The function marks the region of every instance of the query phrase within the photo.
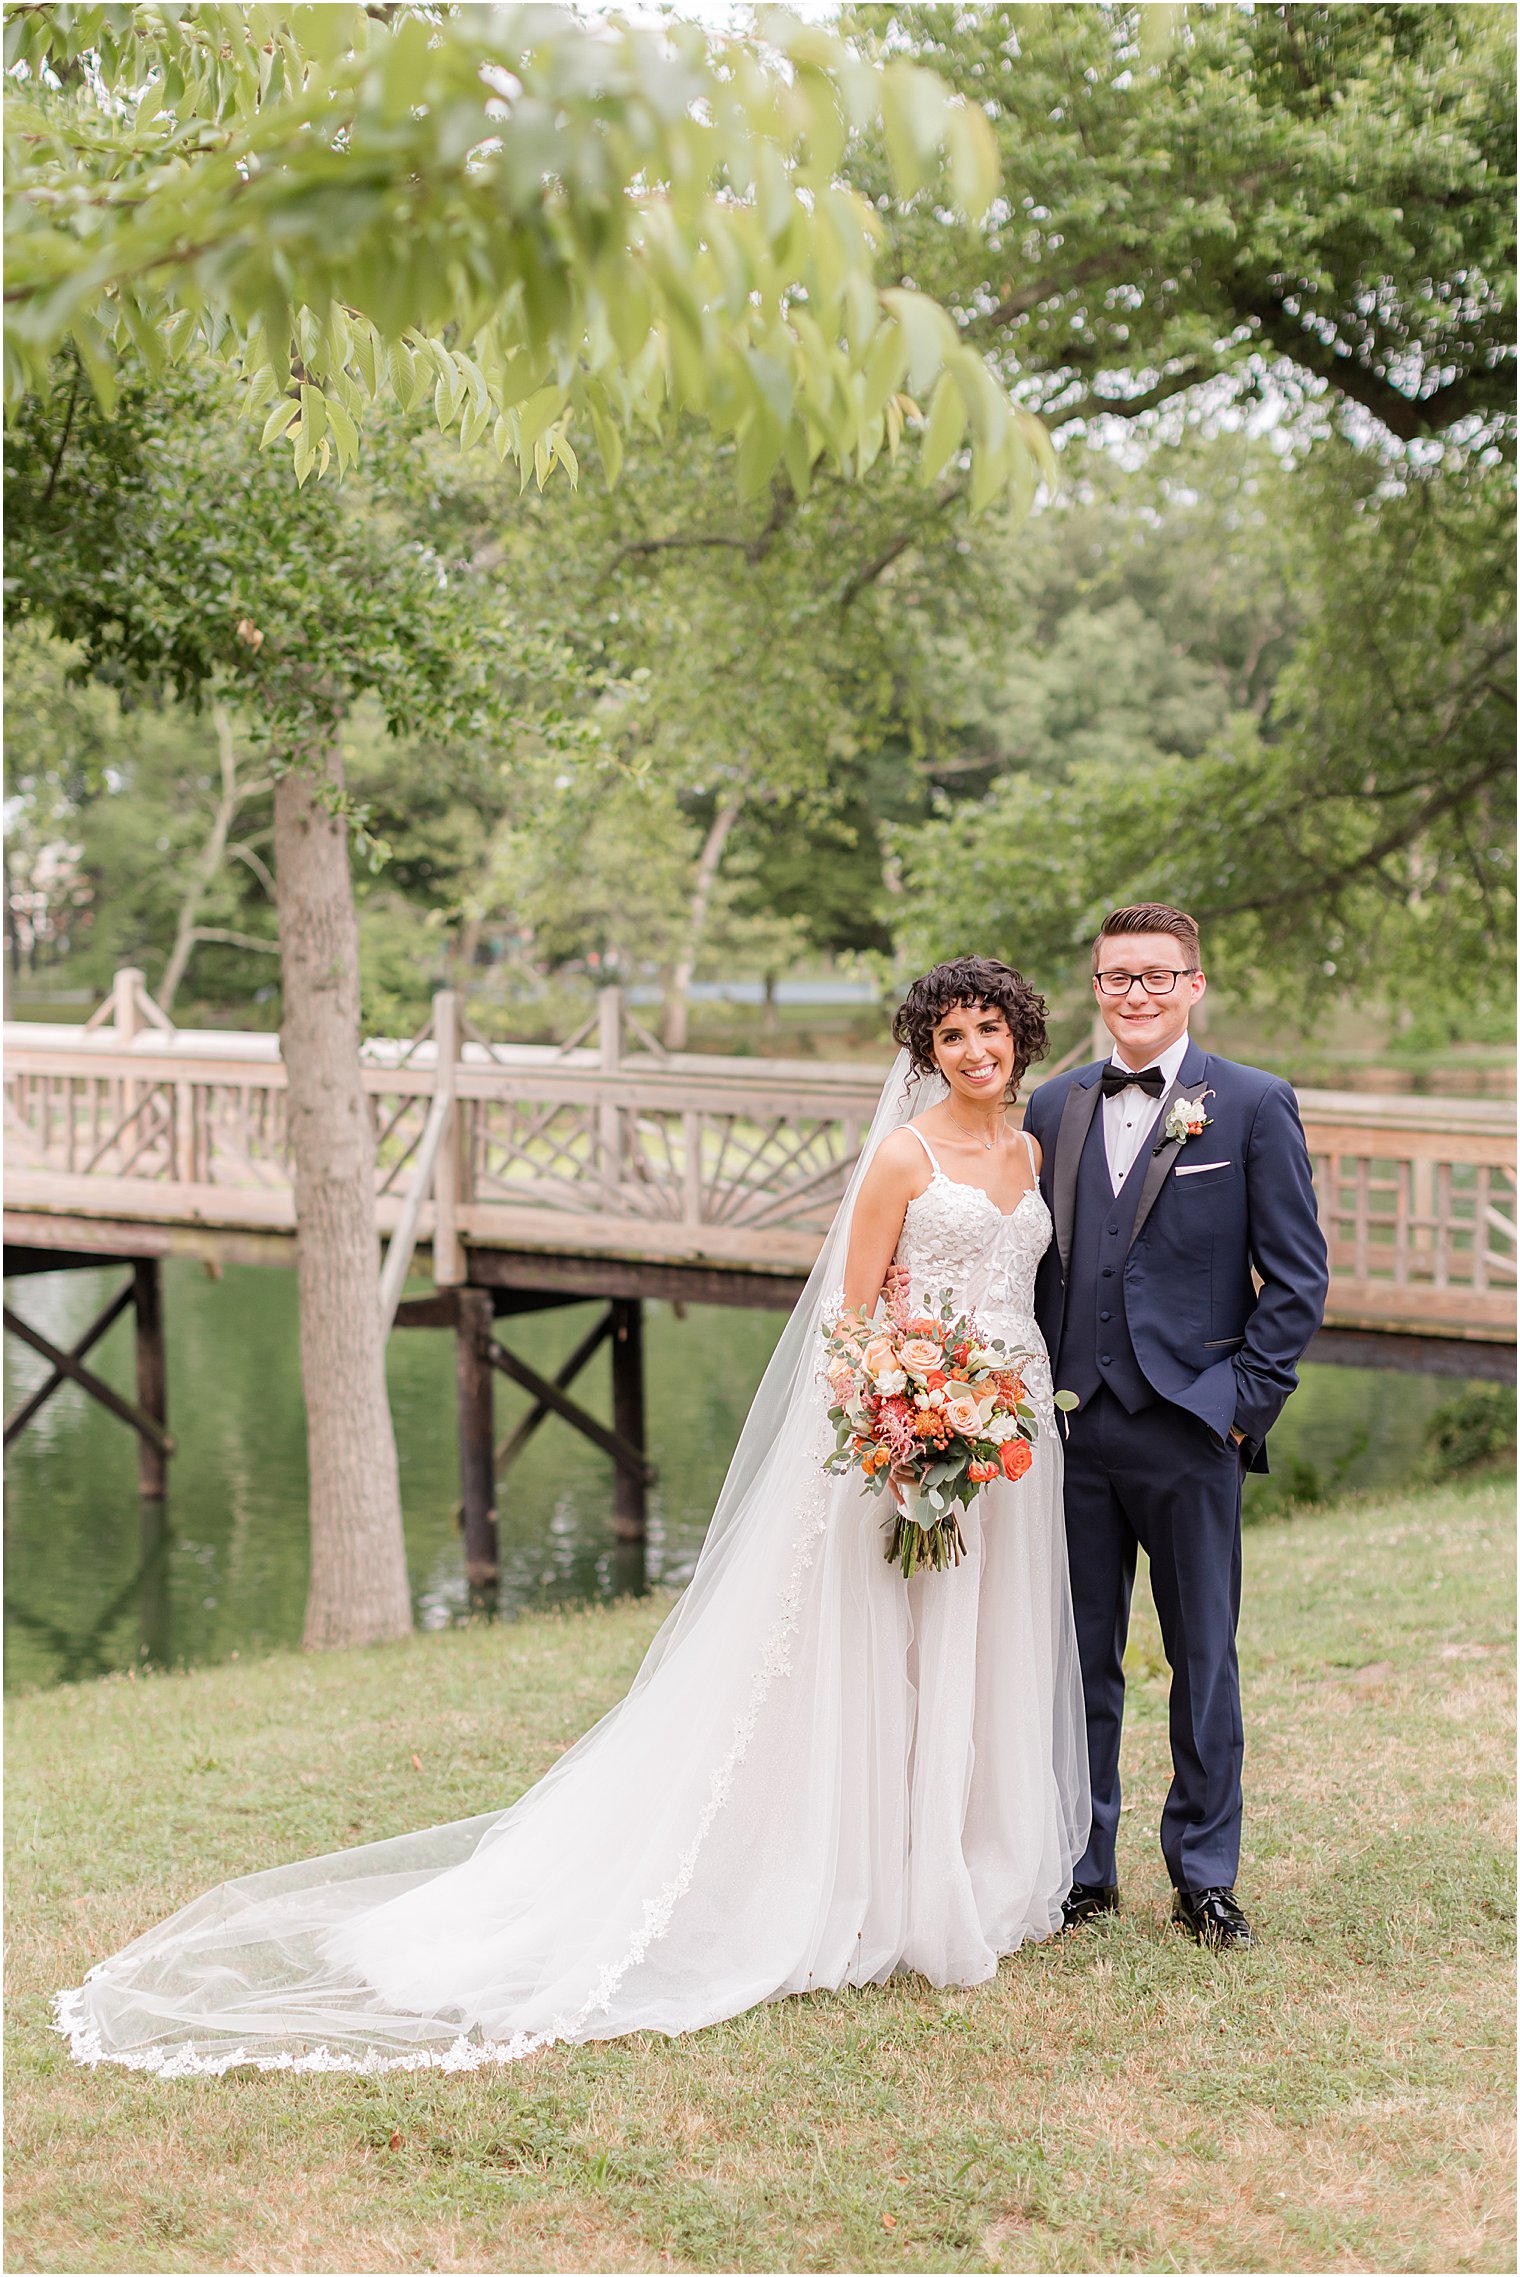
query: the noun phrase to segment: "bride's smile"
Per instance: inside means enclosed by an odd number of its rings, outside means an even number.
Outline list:
[[[1013,1079],[1016,1059],[1014,1040],[1004,1013],[995,1006],[952,1006],[935,1026],[932,1037],[934,1061],[949,1086],[951,1097],[972,1108],[980,1118],[999,1119]]]

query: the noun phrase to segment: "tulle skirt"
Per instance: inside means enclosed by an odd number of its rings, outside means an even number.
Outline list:
[[[699,1617],[676,1607],[627,1697],[512,1808],[225,1883],[148,1932],[57,2001],[74,2056],[180,2076],[246,2065],[299,2069],[468,2068],[513,2060],[553,2041],[692,2031],[773,1998],[917,1971],[936,1985],[979,1983],[1022,1942],[1051,1934],[1089,1827],[1086,1752],[1061,1511],[1060,1444],[1052,1426],[1022,1481],[986,1487],[962,1523],[968,1552],[958,1569],[904,1579],[883,1557],[883,1502],[820,1470],[821,1438],[759,1464],[750,1490],[763,1501],[706,1559]]]

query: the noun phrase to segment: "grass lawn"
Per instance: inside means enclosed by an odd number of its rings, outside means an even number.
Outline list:
[[[693,2037],[556,2049],[502,2072],[374,2077],[250,2075],[184,2083],[72,2066],[45,2027],[45,1994],[218,1877],[490,1807],[515,1795],[627,1682],[662,1608],[651,1601],[311,1660],[285,1656],[179,1676],[99,1681],[17,1701],[10,1736],[9,2268],[19,2270],[1512,2270],[1511,1501],[1492,1481],[1308,1512],[1247,1534],[1247,1845],[1240,1886],[1261,1934],[1250,1956],[1211,1957],[1170,1931],[1155,1826],[1165,1782],[1164,1676],[1148,1605],[1132,1647],[1123,1915],[1110,1925],[1016,1955],[989,1986],[944,1993],[911,1978],[879,1991],[791,2000]]]

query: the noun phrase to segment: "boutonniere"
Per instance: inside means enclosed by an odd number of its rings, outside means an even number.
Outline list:
[[[1206,1089],[1195,1098],[1180,1096],[1174,1099],[1165,1120],[1162,1139],[1153,1151],[1159,1155],[1167,1144],[1183,1145],[1211,1126],[1213,1119],[1204,1111],[1204,1102],[1214,1095],[1212,1089]]]

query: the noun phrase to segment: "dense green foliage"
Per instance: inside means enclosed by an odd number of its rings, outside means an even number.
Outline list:
[[[778,51],[718,42],[674,19],[655,32],[539,7],[21,6],[7,15],[7,400],[50,385],[53,357],[70,342],[102,403],[114,401],[122,357],[158,373],[197,346],[239,371],[264,443],[290,441],[297,477],[354,464],[372,404],[424,405],[467,447],[486,441],[542,487],[555,464],[576,480],[578,422],[612,463],[628,430],[675,407],[736,442],[740,488],[755,495],[782,463],[799,492],[819,460],[856,474],[900,440],[910,388],[929,405],[921,458],[932,479],[969,433],[984,498],[1013,482],[1031,495],[1044,432],[1014,408],[944,311],[908,288],[879,296],[872,282],[873,216],[836,175],[850,130],[880,119],[894,187],[904,196],[943,177],[963,211],[983,212],[997,183],[993,140],[981,111],[903,56],[872,68],[825,30],[776,19]]]
[[[1213,964],[1236,984],[1275,992],[1306,1009],[1346,989],[1397,1003],[1501,997],[1514,908],[1514,750],[1513,495],[1508,470],[1454,461],[1394,478],[1343,448],[1326,448],[1274,489],[1278,520],[1240,525],[1222,557],[1251,582],[1268,554],[1284,584],[1279,609],[1299,626],[1264,702],[1236,703],[1190,751],[1183,734],[1158,750],[1161,706],[1149,705],[1150,736],[1092,751],[1070,736],[1060,770],[1018,768],[1000,777],[984,801],[949,813],[905,849],[912,892],[906,933],[919,956],[957,952],[969,941],[998,938],[1042,970],[1079,968],[1104,908],[1126,900],[1174,900],[1207,924]]]
[[[1403,444],[1506,418],[1513,408],[1515,115],[1514,23],[1510,11],[1477,5],[1195,5],[1174,13],[1122,5],[958,5],[859,8],[846,21],[887,48],[899,43],[988,110],[997,135],[1004,187],[985,230],[967,232],[921,197],[903,210],[880,173],[867,182],[886,210],[895,270],[944,301],[1053,425],[1144,414],[1215,378],[1237,398],[1330,394]]]
[[[1013,390],[1066,432],[1061,492],[1032,522],[994,509],[971,520],[965,455],[877,457],[864,483],[787,462],[758,487],[738,429],[713,448],[709,415],[572,431],[594,481],[538,492],[484,451],[457,458],[436,433],[452,401],[373,408],[362,478],[294,494],[190,342],[175,376],[132,378],[115,424],[102,421],[80,362],[65,357],[15,416],[7,495],[13,605],[81,644],[72,654],[138,705],[155,688],[221,692],[251,756],[339,716],[350,805],[389,860],[360,882],[369,1016],[400,1024],[445,973],[491,973],[508,1018],[560,1017],[559,981],[596,973],[774,972],[822,954],[909,958],[993,946],[1079,994],[1083,949],[1101,909],[1132,894],[1179,899],[1207,921],[1215,977],[1305,1015],[1345,992],[1458,1026],[1504,1001],[1513,906],[1510,381],[1509,29],[1499,10],[1191,7],[1171,40],[1122,7],[862,10],[852,32],[944,75],[992,120],[1005,188],[975,227],[905,180],[903,135],[862,124],[840,155],[884,230],[889,275],[938,293]],[[180,881],[218,794],[212,727],[169,710],[150,750],[136,709],[113,719],[108,771],[57,749],[99,737],[52,666],[52,692],[12,734],[21,899],[79,843],[93,923],[90,980],[123,953],[161,971],[186,908]],[[277,39],[238,96],[205,50],[188,82],[225,122],[259,79],[258,133],[291,101]],[[200,916],[207,931],[262,936],[269,923],[255,864],[234,850]],[[235,999],[272,979],[265,959],[225,939],[197,951],[197,985]],[[170,124],[159,113],[130,153],[77,161],[135,169]],[[173,299],[202,272],[167,256],[152,272]],[[453,179],[437,152],[424,203],[437,226]],[[157,39],[157,11],[136,11],[123,39]]]

